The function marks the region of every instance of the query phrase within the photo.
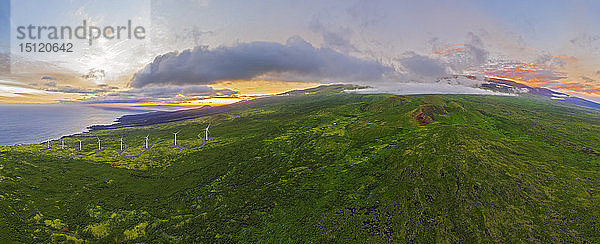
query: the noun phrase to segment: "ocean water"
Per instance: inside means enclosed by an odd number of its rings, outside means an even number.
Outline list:
[[[0,104],[0,146],[9,145],[39,143],[44,142],[50,139],[58,139],[63,136],[87,131],[88,126],[102,124],[111,124],[118,118],[124,115],[129,114],[142,113],[148,111],[122,110],[108,110],[88,105],[70,104],[19,105],[8,104]]]

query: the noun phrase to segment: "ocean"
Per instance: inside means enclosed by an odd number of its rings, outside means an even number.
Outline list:
[[[62,136],[85,132],[90,125],[111,124],[118,118],[124,115],[148,112],[143,110],[139,111],[133,110],[113,110],[105,109],[88,105],[76,104],[46,104],[42,105],[0,104],[0,146],[20,144],[27,144],[44,142],[50,139],[58,139]]]

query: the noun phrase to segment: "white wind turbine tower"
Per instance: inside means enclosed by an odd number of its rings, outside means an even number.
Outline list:
[[[122,152],[123,150],[123,139],[121,136],[120,141],[120,146]]]
[[[99,137],[97,137],[98,143],[98,151],[102,150],[101,149],[101,142],[100,144],[101,140],[100,141]]]
[[[145,138],[145,149],[149,148],[148,147],[148,143],[149,133]]]
[[[64,149],[64,139],[61,139],[61,149]]]
[[[81,152],[82,148],[82,141],[81,140],[77,140],[79,141],[79,149]]]
[[[176,146],[177,146],[177,140],[176,142],[177,136],[177,135],[180,131],[172,133],[174,134],[174,141],[173,145]]]
[[[48,140],[47,143],[47,148],[50,148],[50,140]]]
[[[205,141],[207,141],[209,139],[208,136],[210,124],[209,123],[205,129]]]

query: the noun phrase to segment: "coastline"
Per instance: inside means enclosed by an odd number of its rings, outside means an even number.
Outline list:
[[[124,116],[150,112],[150,111],[121,109],[120,110],[108,109],[86,105],[76,104],[56,104],[30,105],[13,104],[0,106],[0,111],[3,115],[0,119],[0,146],[28,145],[41,143],[51,140],[56,140],[90,131],[93,126],[113,124]]]

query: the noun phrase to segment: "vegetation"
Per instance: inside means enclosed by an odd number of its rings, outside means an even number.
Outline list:
[[[95,131],[66,138],[65,143],[74,148],[82,138],[86,153],[59,151],[60,142],[52,142],[53,149],[42,151],[46,144],[0,147],[0,242],[98,242],[148,242],[152,241],[173,242],[309,242],[402,242],[407,241],[430,242],[600,242],[600,113],[568,106],[534,96],[507,97],[470,95],[410,96],[347,94],[336,88],[254,100],[237,105],[237,109],[204,117],[155,125]],[[213,139],[200,149],[187,151],[169,147],[173,132],[181,129],[177,142],[187,148],[202,144],[197,136],[209,122]],[[124,155],[141,153],[147,133],[151,140],[164,139],[140,157],[126,158],[117,155],[118,140],[122,135],[129,148]],[[76,157],[92,153],[97,146],[96,135],[112,148],[86,157]]]

